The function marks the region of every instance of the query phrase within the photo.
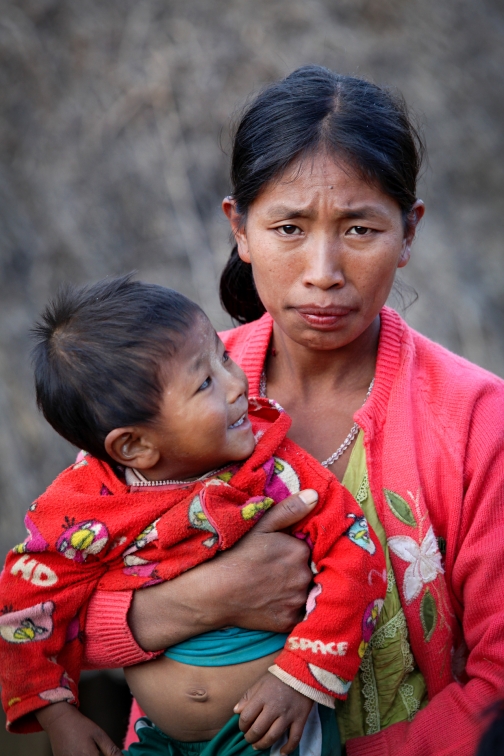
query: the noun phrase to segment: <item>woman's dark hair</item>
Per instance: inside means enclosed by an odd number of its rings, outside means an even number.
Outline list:
[[[184,336],[202,311],[196,304],[177,292],[163,287],[130,280],[131,275],[118,278],[104,280],[88,287],[77,288],[66,285],[46,308],[32,330],[36,342],[32,354],[34,368],[37,404],[52,427],[67,440],[96,457],[111,462],[104,448],[105,437],[113,429],[152,421],[157,415],[165,384],[164,368],[180,347]]]
[[[387,90],[363,79],[338,74],[322,67],[309,65],[299,68],[284,79],[265,88],[246,110],[235,133],[231,168],[232,194],[238,212],[245,221],[248,209],[268,183],[282,174],[292,163],[320,150],[326,150],[350,164],[367,181],[374,184],[397,202],[402,212],[406,230],[408,223],[408,215],[416,199],[416,183],[423,155],[423,144],[420,136],[411,122],[403,99]],[[265,312],[255,288],[250,264],[241,262],[236,244],[221,277],[220,290],[221,302],[228,313],[239,323],[251,322]]]

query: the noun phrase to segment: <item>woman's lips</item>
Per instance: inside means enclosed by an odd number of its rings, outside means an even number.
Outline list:
[[[304,306],[295,308],[299,315],[308,323],[313,327],[323,330],[330,330],[342,322],[342,320],[353,312],[353,308],[349,307],[338,307],[322,308],[314,306]]]

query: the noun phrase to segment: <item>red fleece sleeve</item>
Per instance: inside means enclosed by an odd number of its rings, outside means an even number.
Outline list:
[[[0,582],[0,604],[3,608],[0,617],[0,670],[2,690],[2,702],[7,718],[7,728],[13,732],[33,732],[41,729],[33,715],[34,711],[50,704],[63,701],[78,703],[77,684],[82,661],[82,637],[87,601],[103,570],[102,565],[96,564],[83,571],[72,559],[66,559],[47,550],[24,553],[20,550],[8,554]]]

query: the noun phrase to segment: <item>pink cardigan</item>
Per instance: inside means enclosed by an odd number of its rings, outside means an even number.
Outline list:
[[[428,685],[429,705],[410,722],[398,723],[378,733],[346,742],[348,756],[415,756],[444,755],[473,756],[483,725],[482,710],[504,694],[504,381],[442,348],[409,328],[393,310],[385,307],[381,314],[381,329],[374,389],[366,405],[356,413],[355,419],[363,429],[370,486],[379,516],[387,534],[392,561],[408,625],[412,651]],[[91,604],[86,628],[88,633],[87,658],[91,666],[124,666],[154,657],[137,647],[125,623],[132,594],[97,593]],[[272,331],[272,318],[266,313],[259,321],[220,334],[232,356],[248,374],[251,394],[258,393],[259,381]],[[103,627],[115,628],[104,636]]]

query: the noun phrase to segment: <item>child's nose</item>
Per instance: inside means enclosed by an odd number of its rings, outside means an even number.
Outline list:
[[[228,401],[232,403],[236,402],[244,394],[247,398],[248,392],[248,382],[244,374],[242,375],[238,375],[230,374],[229,378],[230,377],[228,389]]]

